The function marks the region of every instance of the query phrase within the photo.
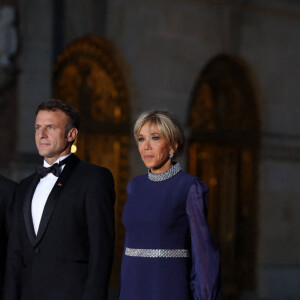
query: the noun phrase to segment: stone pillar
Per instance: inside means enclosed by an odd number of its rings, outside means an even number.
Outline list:
[[[21,178],[27,175],[33,171],[37,156],[37,152],[34,139],[35,110],[38,104],[46,100],[51,97],[52,65],[52,0],[46,0],[42,1],[36,0],[29,1],[25,0],[20,0],[19,8],[21,12],[20,15],[20,33],[22,42],[20,54],[19,69],[20,69],[19,80],[19,131],[19,135],[17,147],[17,153],[14,167],[15,177]]]

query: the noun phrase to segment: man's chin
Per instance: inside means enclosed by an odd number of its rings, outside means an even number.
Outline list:
[[[45,151],[38,151],[40,156],[47,158],[49,157],[49,153]]]

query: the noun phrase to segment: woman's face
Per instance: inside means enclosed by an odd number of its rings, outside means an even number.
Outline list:
[[[147,168],[151,169],[151,173],[161,173],[166,171],[172,167],[171,159],[168,154],[176,152],[171,146],[166,138],[161,134],[156,125],[148,122],[142,126],[137,138],[138,142],[138,149],[142,159]]]

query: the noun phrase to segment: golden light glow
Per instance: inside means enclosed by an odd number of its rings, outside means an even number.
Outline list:
[[[213,177],[209,179],[209,185],[212,186],[216,186],[218,182],[216,178]]]
[[[72,153],[76,153],[77,149],[77,147],[74,143],[71,147],[71,151]]]

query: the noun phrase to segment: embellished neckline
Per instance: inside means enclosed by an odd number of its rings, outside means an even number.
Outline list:
[[[148,171],[148,176],[149,180],[157,182],[166,180],[174,176],[180,171],[181,171],[181,167],[179,162],[176,162],[170,169],[165,172],[156,174],[151,172],[149,168]]]

